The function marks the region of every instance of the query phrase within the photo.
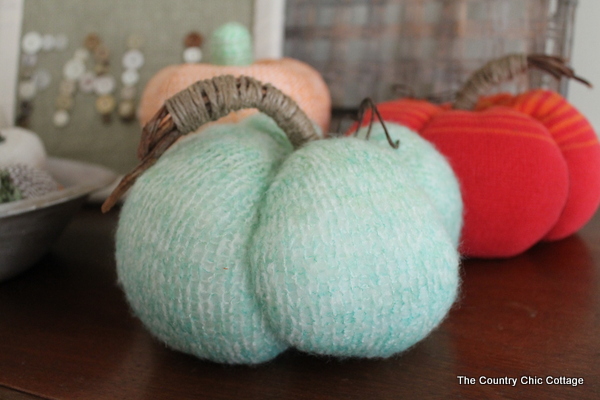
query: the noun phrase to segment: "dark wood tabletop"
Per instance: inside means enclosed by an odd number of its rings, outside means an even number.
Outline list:
[[[170,350],[152,338],[131,313],[117,284],[113,251],[118,209],[102,216],[97,207],[86,206],[69,225],[49,254],[29,271],[0,285],[0,399],[331,399],[600,399],[600,214],[577,234],[558,242],[539,244],[525,254],[506,260],[464,260],[462,271],[461,297],[442,325],[411,349],[390,359],[376,360],[324,358],[288,351],[269,363],[254,367],[218,365]],[[493,384],[494,378],[517,378],[517,385]]]

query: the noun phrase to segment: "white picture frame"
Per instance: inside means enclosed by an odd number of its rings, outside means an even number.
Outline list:
[[[23,14],[23,0],[0,0],[0,128],[12,125],[15,115],[16,103],[17,78],[19,62],[19,43],[21,35],[21,29]]]

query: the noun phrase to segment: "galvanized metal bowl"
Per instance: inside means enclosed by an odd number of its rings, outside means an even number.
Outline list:
[[[116,174],[106,168],[96,165],[77,161],[57,158],[48,158],[47,168],[51,175],[65,188],[40,197],[0,204],[0,282],[10,278],[31,267],[43,257],[58,238],[63,230],[89,196],[94,192],[106,187],[117,180]]]

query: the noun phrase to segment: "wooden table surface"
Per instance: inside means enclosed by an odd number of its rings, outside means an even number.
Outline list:
[[[116,281],[113,238],[119,211],[103,215],[89,205],[79,213],[47,256],[31,270],[0,285],[0,398],[29,400],[41,398],[62,399],[407,399],[600,399],[600,214],[579,233],[560,242],[540,244],[519,257],[498,261],[467,260],[463,264],[461,298],[443,324],[424,340],[405,353],[386,360],[341,360],[311,356],[290,350],[271,362],[257,367],[224,366],[202,361],[168,349],[153,339],[130,313]],[[550,384],[545,381],[549,377],[583,378],[583,385]],[[517,386],[483,384],[481,378],[518,378]],[[530,379],[541,384],[522,384],[520,379]],[[475,379],[475,384],[467,384],[462,376]]]

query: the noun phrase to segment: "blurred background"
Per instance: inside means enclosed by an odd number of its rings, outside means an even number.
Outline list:
[[[336,1],[288,0],[286,9],[285,54],[309,62],[321,71],[332,92],[334,110],[340,111],[349,110],[367,95],[379,101],[410,95],[438,102],[450,100],[472,72],[491,59],[510,53],[542,53],[565,57],[579,74],[593,81],[600,75],[594,65],[595,18],[600,16],[600,2],[589,0],[402,0],[340,0]],[[595,109],[586,99],[593,100],[593,91],[564,79],[560,83],[548,75],[534,70],[527,75],[492,90],[521,92],[531,87],[543,87],[559,91],[566,96],[573,90],[572,100],[594,119]]]
[[[109,121],[100,119],[95,105],[96,97],[77,94],[74,98],[69,123],[61,128],[54,121],[63,70],[89,33],[96,33],[110,51],[110,72],[118,78],[124,70],[120,60],[128,49],[127,38],[134,33],[143,39],[140,45],[145,61],[139,69],[136,100],[149,79],[164,66],[183,63],[184,39],[189,32],[198,30],[204,37],[202,62],[209,62],[210,33],[224,22],[236,21],[246,25],[255,36],[255,58],[288,56],[305,61],[320,71],[331,90],[334,116],[350,115],[364,97],[369,96],[379,101],[410,95],[441,102],[449,100],[472,72],[489,60],[513,52],[533,52],[559,55],[568,59],[578,74],[600,87],[600,71],[596,40],[598,34],[597,21],[600,17],[600,2],[596,0],[212,0],[179,0],[175,2],[139,0],[68,1],[62,0],[0,0],[0,90],[5,95],[0,98],[1,117],[24,125],[41,136],[50,154],[98,163],[123,173],[134,166],[140,127],[136,121],[123,122],[116,117]],[[588,117],[596,129],[600,128],[600,90],[587,88],[575,82],[558,81],[536,71],[494,90],[522,91],[529,87],[547,87],[561,92]],[[29,32],[66,38],[68,42],[63,50],[39,51],[34,64],[22,54],[21,40]],[[19,88],[25,76],[33,74],[35,69],[46,71],[47,85],[24,103]],[[12,105],[12,117],[7,110]]]
[[[600,27],[598,23],[600,19],[600,2],[596,0],[579,0],[576,15],[574,34],[574,41],[572,59],[572,64],[580,75],[586,77],[595,85],[595,89],[589,90],[588,88],[575,84],[570,87],[568,95],[568,99],[587,116],[598,133],[600,126],[600,45],[598,41],[600,34]]]

